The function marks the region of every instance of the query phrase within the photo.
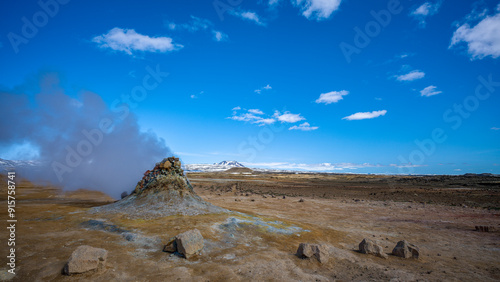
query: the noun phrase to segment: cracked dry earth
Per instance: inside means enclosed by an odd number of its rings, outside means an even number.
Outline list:
[[[348,197],[320,198],[306,197],[270,197],[249,192],[247,194],[211,190],[193,180],[196,193],[208,202],[239,213],[186,216],[172,216],[154,219],[128,218],[116,215],[99,215],[88,213],[89,208],[113,201],[101,192],[82,190],[64,193],[54,187],[24,182],[18,185],[17,214],[18,218],[17,247],[18,268],[16,277],[9,276],[3,268],[0,278],[16,281],[171,281],[177,280],[198,281],[335,281],[356,281],[379,280],[408,281],[500,281],[500,232],[474,232],[474,225],[485,225],[500,228],[500,211],[486,209],[400,201],[386,201],[364,197],[354,200]],[[99,272],[68,276],[62,275],[61,270],[72,252],[80,245],[88,245],[108,250],[107,266]],[[188,260],[161,251],[163,245],[170,237],[194,228],[199,229],[205,239],[205,247],[200,255]],[[401,258],[389,255],[388,259],[357,253],[357,246],[363,238],[375,239],[389,254],[398,241],[405,239],[420,248],[421,256],[418,260]],[[303,260],[294,255],[300,242],[320,243],[329,245],[330,260],[324,265],[315,260]],[[249,223],[222,228],[229,218],[250,221],[266,222],[276,228],[271,229]],[[5,206],[6,187],[1,186],[1,204]],[[217,186],[217,180],[207,177],[203,182]],[[5,239],[8,233],[1,227],[0,237]],[[7,254],[7,245],[3,243],[0,252]],[[5,222],[6,216],[3,212],[1,221]],[[275,230],[294,230],[282,233]]]

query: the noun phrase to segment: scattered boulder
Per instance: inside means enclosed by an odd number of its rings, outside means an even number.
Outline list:
[[[383,248],[379,245],[377,244],[373,241],[365,238],[360,242],[359,247],[359,252],[365,254],[372,254],[379,257],[383,258],[387,258],[389,256],[383,252]]]
[[[122,199],[128,196],[128,193],[125,191],[121,193],[121,199]]]
[[[203,249],[204,245],[203,237],[198,229],[193,229],[180,234],[170,239],[164,247],[163,251],[172,253],[177,252],[183,256],[187,259],[198,253]]]
[[[328,262],[329,256],[324,246],[317,244],[301,243],[298,248],[297,253],[296,255],[300,258],[304,259],[314,257],[321,263],[324,263]]]
[[[419,249],[416,245],[411,244],[405,240],[403,240],[398,242],[394,249],[393,248],[392,254],[399,257],[408,258],[413,258],[418,259],[419,257]]]
[[[299,201],[300,202],[304,202],[305,201],[302,197]]]
[[[78,274],[87,272],[92,271],[96,271],[100,269],[104,268],[108,252],[104,249],[91,247],[91,246],[84,245],[78,247],[72,254],[64,267],[63,272],[68,275]]]

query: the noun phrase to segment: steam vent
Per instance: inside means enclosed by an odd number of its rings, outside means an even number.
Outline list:
[[[128,196],[114,203],[107,205],[95,208],[95,212],[122,213],[134,218],[153,218],[174,215],[197,215],[202,214],[227,212],[227,210],[211,204],[205,201],[194,192],[193,188],[184,174],[179,159],[174,157],[169,157],[156,164],[154,168],[145,172],[143,177],[137,184],[134,191]]]

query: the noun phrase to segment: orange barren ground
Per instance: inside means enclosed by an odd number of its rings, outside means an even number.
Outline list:
[[[188,216],[172,216],[150,220],[131,219],[124,216],[88,213],[90,208],[114,201],[102,192],[82,190],[64,193],[59,188],[25,181],[17,184],[16,224],[16,276],[8,275],[6,263],[8,252],[6,228],[0,228],[2,267],[0,278],[16,281],[118,281],[147,281],[184,280],[200,281],[301,280],[314,281],[389,280],[394,278],[401,281],[424,280],[434,281],[453,280],[500,281],[500,233],[494,230],[500,230],[500,182],[496,177],[446,178],[439,180],[404,177],[391,178],[383,176],[266,174],[254,175],[211,173],[187,174],[197,193],[204,199],[214,204],[240,213]],[[61,270],[72,252],[80,245],[90,245],[108,250],[107,267],[99,272],[68,276],[62,275]],[[193,228],[199,229],[205,239],[205,247],[200,255],[188,260],[161,251],[168,238]],[[405,239],[419,247],[421,255],[420,259],[404,259],[389,255],[388,259],[357,253],[357,246],[364,237],[376,240],[388,254],[398,241]],[[329,246],[330,260],[322,265],[317,260],[303,260],[294,255],[300,242],[320,243]],[[6,178],[1,178],[0,200],[5,211],[1,213],[1,222],[7,226]],[[239,219],[243,224],[223,229],[229,217]],[[491,226],[492,232],[475,232],[475,226]],[[297,232],[282,234],[274,230],[296,228]],[[250,223],[256,220],[266,223],[276,229]],[[97,220],[107,225],[94,227],[88,223]],[[133,234],[133,239],[124,234]]]

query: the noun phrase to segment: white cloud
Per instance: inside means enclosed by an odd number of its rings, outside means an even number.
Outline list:
[[[270,7],[274,7],[279,4],[279,2],[282,0],[269,0],[268,3],[268,4]]]
[[[262,118],[251,113],[243,113],[243,114],[236,116],[229,117],[229,119],[231,119],[239,121],[253,121],[257,120],[262,119]]]
[[[164,26],[173,31],[175,30],[178,31],[185,30],[190,32],[205,31],[210,32],[213,36],[213,40],[220,42],[228,40],[228,35],[220,31],[214,29],[214,24],[209,20],[196,17],[191,15],[191,20],[187,23],[182,24],[178,24],[171,22],[165,21]]]
[[[421,71],[417,70],[415,70],[403,75],[396,76],[396,79],[399,81],[411,81],[423,78],[425,75],[425,73]]]
[[[333,103],[335,103],[343,99],[343,95],[344,96],[349,94],[349,91],[343,90],[339,91],[332,91],[327,93],[323,93],[319,95],[321,96],[314,102],[319,103],[323,103],[327,105]]]
[[[425,27],[426,23],[426,18],[433,15],[437,14],[438,11],[442,3],[442,1],[437,1],[436,3],[426,2],[414,10],[410,13],[410,16],[414,17],[415,19],[419,21],[420,27]]]
[[[338,9],[341,2],[341,0],[292,0],[295,6],[297,6],[302,10],[302,15],[309,19],[322,20],[326,19],[330,17],[332,13]]]
[[[238,115],[237,116],[237,111],[242,109],[239,106],[232,109],[233,111],[232,116],[227,118],[232,120],[248,122],[262,126],[276,122],[277,121],[273,118],[265,118],[261,116],[265,114],[261,110],[257,109],[250,109],[245,112]]]
[[[427,97],[435,95],[442,93],[442,91],[437,91],[436,89],[437,87],[432,85],[430,86],[429,86],[420,91],[421,95],[422,96]]]
[[[259,89],[254,90],[255,93],[261,94],[263,90],[271,90],[272,88],[268,83],[266,86],[262,87]]]
[[[293,126],[288,129],[290,130],[294,130],[309,131],[316,130],[320,127],[314,126],[309,126],[311,125],[307,122],[305,122],[297,126]]]
[[[203,91],[202,91],[197,95],[193,94],[189,96],[193,99],[198,98],[198,95],[201,95],[205,92]]]
[[[181,49],[183,46],[179,44],[173,43],[172,38],[166,37],[152,37],[140,34],[132,29],[113,28],[107,33],[93,38],[92,41],[98,44],[100,48],[109,48],[113,50],[125,52],[131,56],[134,51],[151,52],[160,52],[162,53]]]
[[[488,56],[490,56],[495,59],[500,56],[500,5],[498,5],[495,15],[483,17],[487,14],[484,13],[482,18],[479,23],[472,27],[467,23],[459,26],[452,36],[451,43],[449,47],[450,48],[463,42],[467,44],[468,52],[472,59],[482,59]]]
[[[261,110],[257,109],[249,109],[248,112],[255,114],[262,115],[264,114]]]
[[[229,13],[229,14],[240,18],[246,20],[253,22],[258,25],[265,26],[265,24],[261,19],[255,12],[247,11],[234,10],[230,10]]]
[[[255,163],[243,162],[241,163],[247,167],[260,168],[287,170],[315,171],[331,171],[350,170],[354,170],[362,168],[381,167],[391,167],[387,165],[365,163],[361,164],[351,163],[325,163],[309,164],[301,163],[279,162],[271,162]]]
[[[500,130],[500,128],[496,127],[492,127],[491,130],[496,130],[494,131]]]
[[[220,31],[212,30],[212,32],[214,36],[214,40],[219,42],[222,41],[226,41],[228,39],[228,35]]]
[[[276,120],[272,118],[261,118],[263,119],[256,120],[255,123],[260,125],[271,124],[275,122]]]
[[[243,109],[239,106],[232,109],[232,116],[226,118],[232,120],[248,122],[262,126],[274,123],[278,121],[285,123],[295,123],[299,121],[305,120],[306,119],[299,114],[293,114],[287,111],[282,114],[278,111],[275,111],[273,115],[265,115],[265,113],[259,109]],[[292,126],[289,130],[301,130],[305,131],[318,129],[318,127],[314,127],[306,122],[298,126]]]
[[[343,118],[341,119],[352,120],[357,120],[372,119],[378,117],[383,116],[388,112],[385,110],[379,110],[381,111],[363,112],[359,112]]]
[[[275,111],[274,115],[272,116],[274,117],[280,121],[283,122],[291,123],[295,123],[302,120],[304,120],[306,119],[299,114],[293,114],[287,111],[282,114],[278,111]]]

